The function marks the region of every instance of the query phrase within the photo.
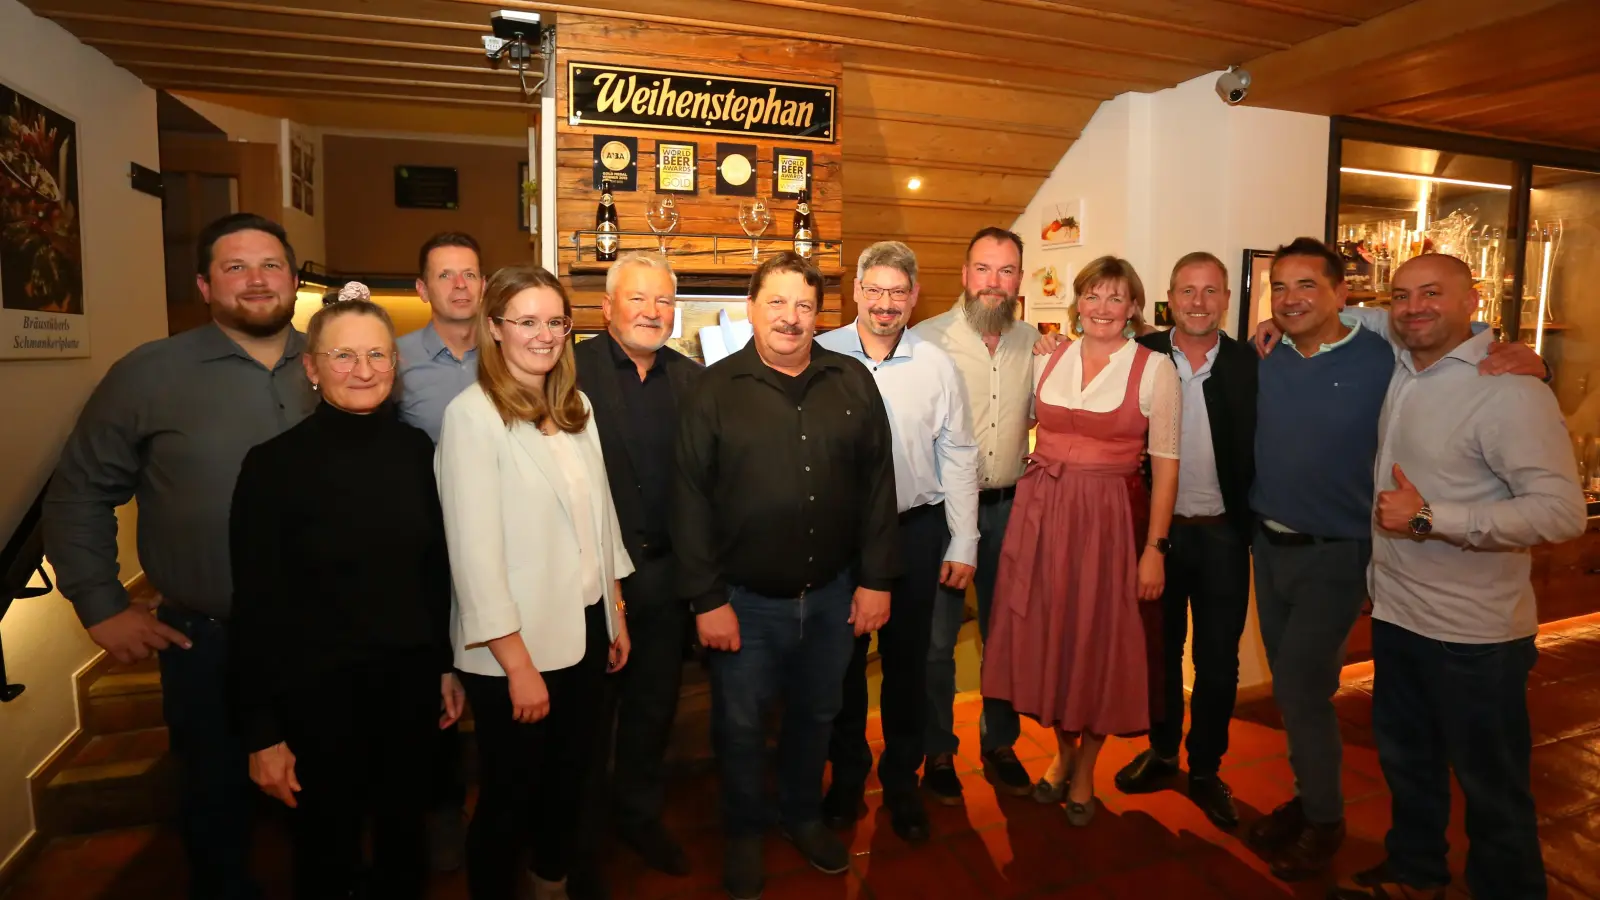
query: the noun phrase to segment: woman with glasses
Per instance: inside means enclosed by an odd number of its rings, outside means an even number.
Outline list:
[[[456,721],[463,703],[449,641],[450,575],[443,520],[432,473],[432,442],[424,432],[401,422],[388,402],[394,382],[395,337],[391,318],[355,282],[310,319],[303,365],[322,401],[304,422],[248,452],[242,464],[231,507],[230,534],[234,598],[229,677],[252,780],[292,810],[296,898],[346,898],[358,887],[365,819],[372,824],[373,863],[367,892],[374,897],[421,898],[427,881],[426,773],[436,730]]]
[[[601,801],[581,796],[587,757],[597,751],[596,730],[604,673],[622,668],[630,650],[618,580],[634,572],[622,542],[589,403],[578,388],[568,336],[572,331],[571,304],[557,277],[536,266],[510,266],[489,279],[477,321],[478,381],[449,404],[444,415],[436,463],[455,590],[454,658],[473,710],[480,765],[480,795],[467,838],[468,884],[473,900],[509,900],[518,895],[519,859],[530,837],[535,900],[563,900],[581,804]]]

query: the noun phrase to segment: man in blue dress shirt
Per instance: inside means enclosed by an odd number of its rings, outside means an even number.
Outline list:
[[[854,322],[816,338],[819,345],[855,358],[872,372],[888,411],[891,426],[903,574],[892,586],[891,618],[877,633],[883,680],[881,698],[885,747],[878,766],[893,830],[904,840],[918,842],[929,839],[929,820],[917,789],[917,772],[924,755],[926,665],[938,584],[964,591],[972,578],[977,555],[978,452],[955,363],[942,349],[910,332],[907,327],[918,299],[916,255],[905,244],[890,241],[873,244],[860,255],[855,287],[858,316]],[[844,682],[843,707],[835,721],[829,748],[833,779],[823,807],[825,823],[834,828],[846,828],[860,815],[865,782],[873,764],[865,732],[867,713],[866,663],[871,635],[860,635]]]
[[[437,443],[446,406],[477,379],[475,319],[485,290],[478,243],[468,234],[445,231],[428,239],[419,250],[417,288],[419,297],[431,307],[431,322],[424,328],[401,337],[396,341],[399,357],[398,407],[402,420],[426,432]],[[438,764],[433,774],[436,807],[429,824],[432,865],[436,871],[454,871],[462,866],[465,835],[464,814],[466,783],[458,729],[453,725],[441,732]]]

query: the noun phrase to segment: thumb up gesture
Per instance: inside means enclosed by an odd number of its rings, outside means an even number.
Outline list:
[[[1391,470],[1396,487],[1379,493],[1375,513],[1379,526],[1388,532],[1410,533],[1410,520],[1415,517],[1425,503],[1417,488],[1412,484],[1398,464],[1394,464]]]

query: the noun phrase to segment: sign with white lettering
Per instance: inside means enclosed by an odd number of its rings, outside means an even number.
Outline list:
[[[603,125],[782,138],[823,142],[834,142],[835,89],[830,85],[741,78],[577,62],[568,62],[569,123],[574,126]]]

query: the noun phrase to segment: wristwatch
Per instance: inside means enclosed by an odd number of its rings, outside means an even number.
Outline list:
[[[1148,546],[1152,547],[1164,556],[1170,552],[1171,542],[1169,538],[1161,537],[1150,542]]]
[[[1417,537],[1424,537],[1431,533],[1433,513],[1430,506],[1425,502],[1409,522],[1409,528],[1412,534]]]

